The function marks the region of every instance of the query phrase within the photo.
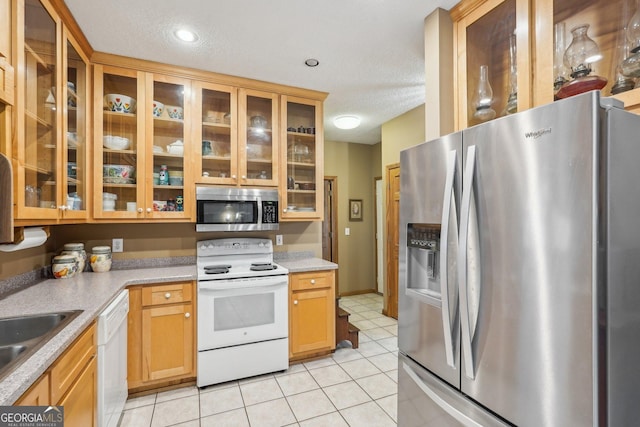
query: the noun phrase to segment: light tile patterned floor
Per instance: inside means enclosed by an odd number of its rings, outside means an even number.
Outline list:
[[[397,426],[397,320],[381,315],[382,297],[374,293],[340,298],[340,306],[352,313],[351,322],[360,328],[360,347],[354,350],[348,345],[341,345],[334,354],[323,359],[293,365],[286,371],[240,380],[203,388],[189,387],[128,400],[119,425],[123,427],[179,426],[252,427],[270,426],[333,427],[347,426],[356,427]]]

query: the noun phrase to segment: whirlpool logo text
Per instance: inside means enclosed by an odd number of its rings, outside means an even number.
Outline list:
[[[528,132],[525,133],[525,138],[528,140],[535,140],[547,134],[550,134],[552,130],[550,129],[552,128],[545,128],[539,130]]]

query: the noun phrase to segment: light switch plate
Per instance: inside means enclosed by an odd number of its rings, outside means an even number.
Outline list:
[[[346,227],[348,228],[345,228],[345,235],[348,236],[350,235],[350,228]]]
[[[123,252],[123,238],[116,238],[112,239],[112,252],[114,253]]]

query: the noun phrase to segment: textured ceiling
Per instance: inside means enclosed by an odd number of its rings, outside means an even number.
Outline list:
[[[240,0],[232,1],[210,0],[65,0],[68,6],[94,49],[98,51],[172,64],[321,91],[329,93],[325,106],[325,140],[373,144],[380,142],[380,125],[424,102],[424,82],[423,21],[437,6],[449,10],[458,0]],[[332,124],[333,117],[354,113],[362,118],[362,126],[353,130],[339,130]],[[195,44],[180,43],[172,35],[179,26],[188,28],[198,33],[199,39]],[[317,58],[321,64],[311,69],[303,64],[306,58]]]

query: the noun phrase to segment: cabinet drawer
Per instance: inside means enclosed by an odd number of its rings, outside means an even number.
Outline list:
[[[96,353],[96,327],[94,323],[63,353],[52,366],[50,375],[51,389],[51,401],[55,403],[59,401],[79,375],[90,360]]]
[[[171,304],[175,303],[188,302],[192,300],[192,282],[182,282],[163,285],[150,286],[142,288],[142,300],[143,306],[160,305]]]
[[[297,273],[290,275],[291,283],[291,290],[297,290],[314,289],[325,288],[333,286],[334,280],[333,281],[334,275],[333,271],[315,271],[317,272]]]

